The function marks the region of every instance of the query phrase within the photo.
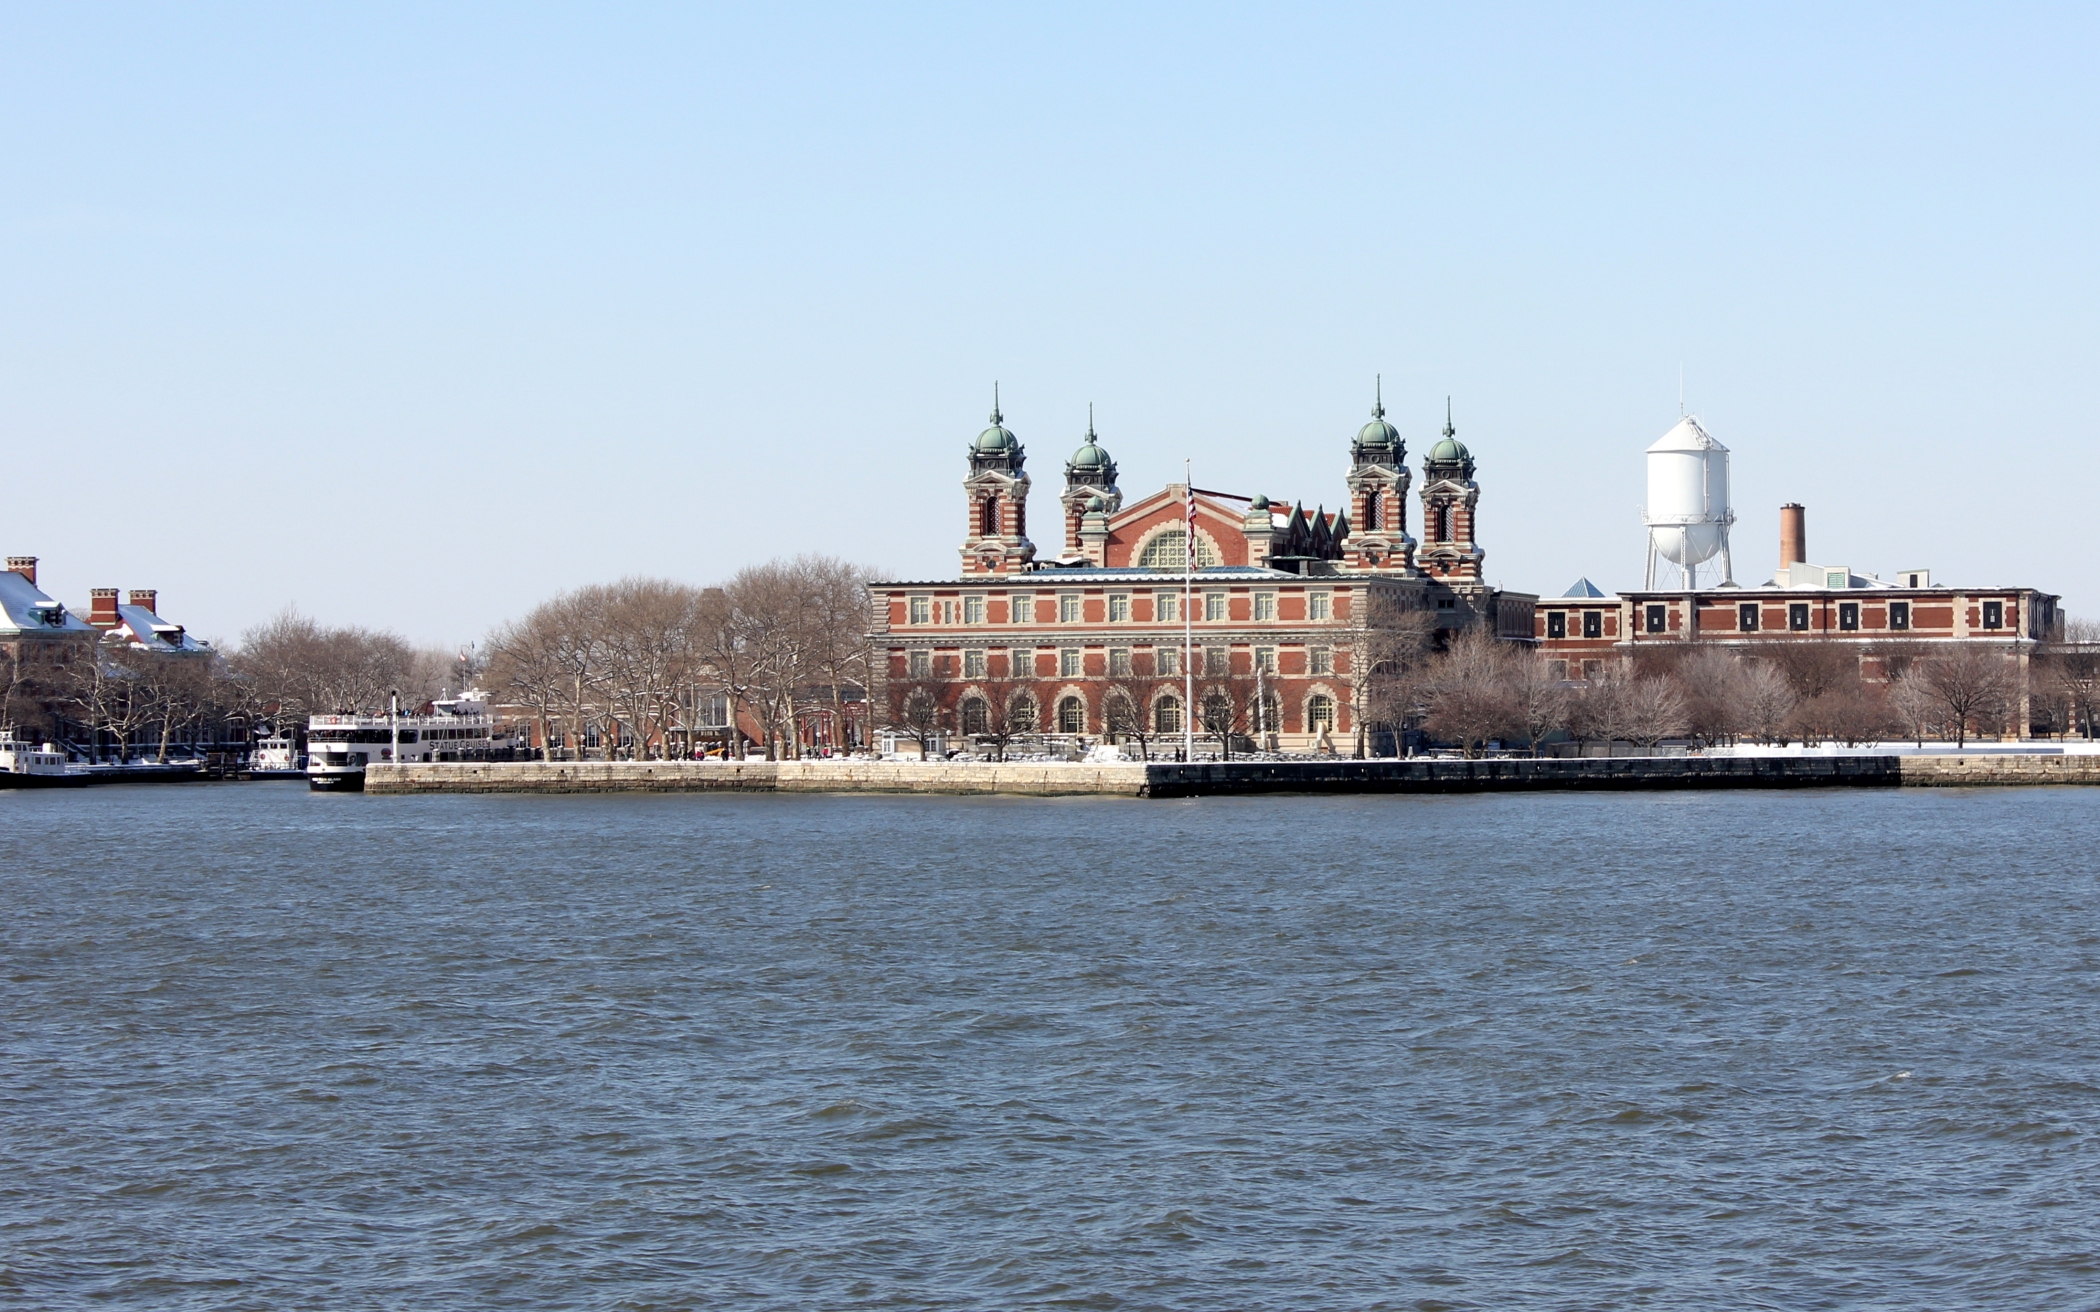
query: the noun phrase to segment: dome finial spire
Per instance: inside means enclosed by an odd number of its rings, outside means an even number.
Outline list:
[[[1449,438],[1455,435],[1455,429],[1452,423],[1451,414],[1451,398],[1447,394],[1447,419],[1443,430],[1443,436]]]
[[[1374,419],[1382,419],[1385,413],[1382,403],[1382,374],[1375,375],[1375,398],[1373,415]]]
[[[1000,410],[999,393],[999,383],[995,379],[994,388],[994,407],[990,417],[990,422],[995,425],[1003,424],[1003,417]]]
[[[1091,441],[1096,437],[1093,412],[1094,407],[1092,402],[1089,402],[1089,424],[1087,432],[1088,439]]]

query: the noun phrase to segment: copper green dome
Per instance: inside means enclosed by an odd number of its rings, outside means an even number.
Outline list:
[[[1086,511],[1090,513],[1099,513],[1106,512],[1108,508],[1106,500],[1098,495],[1089,499],[1086,505]]]
[[[1437,461],[1464,461],[1470,459],[1470,453],[1467,447],[1453,437],[1447,436],[1435,444],[1428,453],[1427,459]]]
[[[1090,438],[1084,445],[1075,452],[1069,463],[1074,469],[1095,469],[1108,467],[1112,462],[1107,452]]]

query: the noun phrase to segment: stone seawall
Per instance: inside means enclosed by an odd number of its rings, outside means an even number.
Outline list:
[[[1356,793],[1439,793],[1509,791],[1606,791],[1735,788],[1891,787],[1899,785],[1898,757],[1889,756],[1792,757],[1549,758],[1358,760],[1168,764],[1150,766],[1149,797],[1174,797],[1287,792]]]
[[[376,765],[366,771],[368,794],[529,792],[534,793],[675,792],[836,792],[1143,796],[1147,767],[1136,763],[1102,765],[1078,763],[959,764],[940,762],[817,761],[797,762],[669,762],[657,761]]]
[[[1268,793],[1442,793],[1508,791],[1628,791],[1706,789],[2100,784],[2100,756],[1994,754],[1965,756],[1822,756],[1452,760],[1442,759],[1120,764],[1060,763],[968,764],[937,762],[593,762],[377,765],[367,769],[367,793],[848,792],[1048,796],[1077,795],[1170,798]]]

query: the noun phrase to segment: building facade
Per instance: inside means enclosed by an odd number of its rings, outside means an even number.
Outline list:
[[[1028,534],[1026,452],[995,405],[989,426],[969,445],[963,486],[967,521],[959,577],[871,583],[877,714],[896,724],[916,705],[951,734],[980,738],[1027,725],[1034,731],[1077,738],[1158,739],[1171,751],[1189,726],[1192,681],[1195,732],[1299,750],[1353,739],[1368,708],[1357,674],[1375,656],[1381,632],[1411,623],[1445,631],[1482,624],[1514,642],[1531,640],[1533,596],[1496,590],[1482,582],[1474,459],[1448,421],[1421,467],[1422,539],[1409,532],[1407,446],[1380,402],[1348,447],[1344,506],[1333,512],[1263,495],[1241,496],[1175,484],[1130,500],[1092,423],[1062,472],[1058,553],[1043,559]]]

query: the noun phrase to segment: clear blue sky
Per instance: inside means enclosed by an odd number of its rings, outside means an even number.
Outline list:
[[[1508,587],[1556,593],[1582,573],[1611,588],[1640,582],[1642,449],[1675,421],[1680,364],[1691,407],[1734,452],[1739,578],[1770,576],[1780,501],[1805,501],[1815,560],[2060,591],[2075,614],[2100,615],[2093,526],[2099,10],[1994,6],[1037,8],[498,6],[6,6],[0,24],[0,551],[42,555],[47,590],[80,607],[92,585],[158,586],[171,616],[226,639],[285,605],[434,642],[463,642],[563,587],[640,572],[707,582],[770,555],[820,549],[920,577],[957,568],[963,445],[983,424],[995,377],[1036,474],[1035,536],[1055,549],[1054,489],[1092,403],[1131,496],[1174,480],[1190,455],[1202,484],[1334,505],[1375,372],[1417,459],[1441,422],[1446,393],[1479,463],[1488,575]]]

